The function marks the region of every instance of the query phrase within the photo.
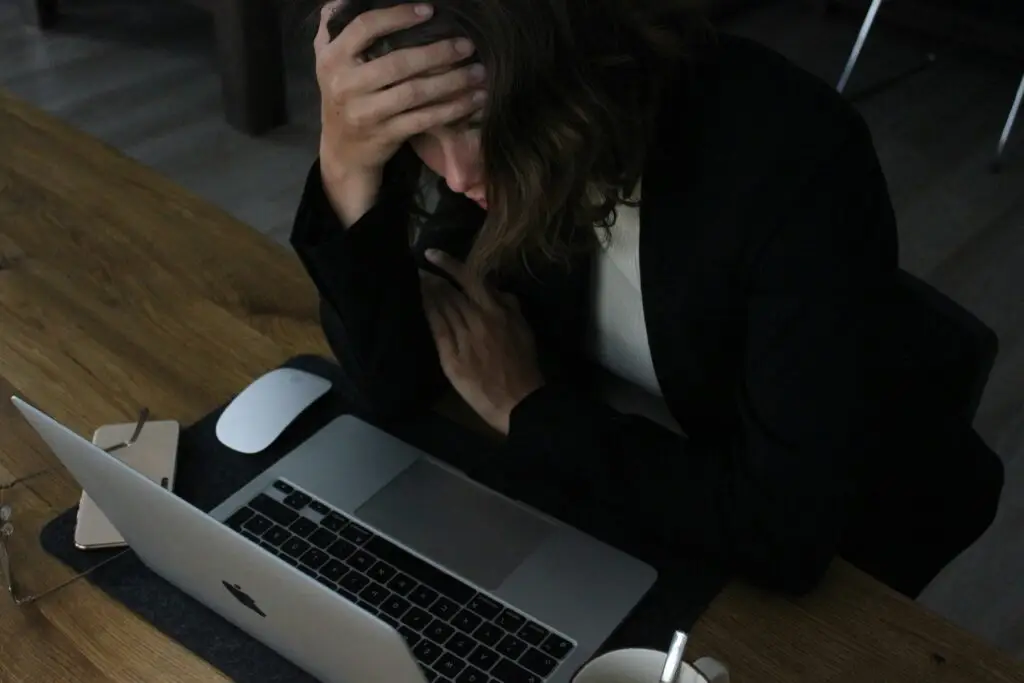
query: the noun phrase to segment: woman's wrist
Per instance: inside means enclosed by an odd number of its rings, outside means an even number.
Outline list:
[[[382,180],[382,173],[378,170],[355,170],[339,166],[328,157],[321,155],[320,162],[321,178],[325,194],[333,210],[346,228],[353,226],[357,221],[371,209],[376,202]]]
[[[494,418],[489,421],[496,430],[503,435],[508,436],[511,426],[511,418],[514,411],[526,400],[532,395],[544,387],[546,382],[542,379],[538,379],[537,381],[521,388],[520,390],[509,396],[509,400],[497,411]]]

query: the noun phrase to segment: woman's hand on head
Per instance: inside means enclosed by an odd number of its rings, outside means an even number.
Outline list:
[[[503,434],[508,434],[510,413],[526,397],[545,383],[538,366],[533,335],[521,313],[516,299],[508,294],[497,292],[472,279],[464,265],[446,253],[429,251],[427,259],[452,276],[463,291],[439,276],[423,272],[421,288],[425,312],[437,346],[441,367],[456,391],[491,427]]]
[[[436,127],[464,118],[483,106],[483,75],[480,68],[468,65],[452,68],[472,55],[474,47],[465,39],[443,40],[427,45],[395,50],[368,62],[362,57],[379,38],[429,20],[432,10],[428,4],[403,4],[359,14],[331,41],[327,23],[341,3],[335,1],[324,6],[315,43],[317,81],[321,92],[322,126],[319,160],[327,192],[349,226],[372,205],[379,187],[382,168],[408,138]]]

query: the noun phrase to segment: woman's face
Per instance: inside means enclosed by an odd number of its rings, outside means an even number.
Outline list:
[[[479,112],[468,120],[433,129],[412,138],[408,143],[426,166],[439,176],[444,178],[449,188],[454,192],[463,194],[485,209],[487,208],[486,191],[486,182],[480,143]]]

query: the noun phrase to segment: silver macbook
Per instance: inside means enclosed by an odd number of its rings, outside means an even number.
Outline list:
[[[12,401],[150,569],[325,683],[434,683],[516,683],[567,682],[638,603],[657,578],[653,568],[589,536],[489,490],[411,446],[350,415],[337,418],[208,514],[155,484],[17,397]]]

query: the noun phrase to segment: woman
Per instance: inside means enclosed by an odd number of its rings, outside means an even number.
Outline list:
[[[349,0],[324,6],[315,43],[323,122],[320,150],[296,217],[292,242],[322,296],[322,324],[358,408],[391,419],[425,408],[449,383],[507,442],[503,467],[538,485],[581,489],[590,507],[681,553],[712,555],[759,584],[797,593],[814,586],[837,551],[911,597],[990,524],[1002,486],[1002,468],[966,423],[926,409],[925,392],[893,405],[895,341],[890,342],[898,243],[893,210],[867,127],[855,111],[830,89],[775,54],[744,40],[711,35],[680,0],[438,0],[432,5],[396,4],[395,0]],[[614,372],[662,398],[673,419],[661,422],[615,410],[594,395],[590,355]],[[436,179],[437,197],[423,191],[424,179]],[[925,438],[910,426],[935,423]]]

